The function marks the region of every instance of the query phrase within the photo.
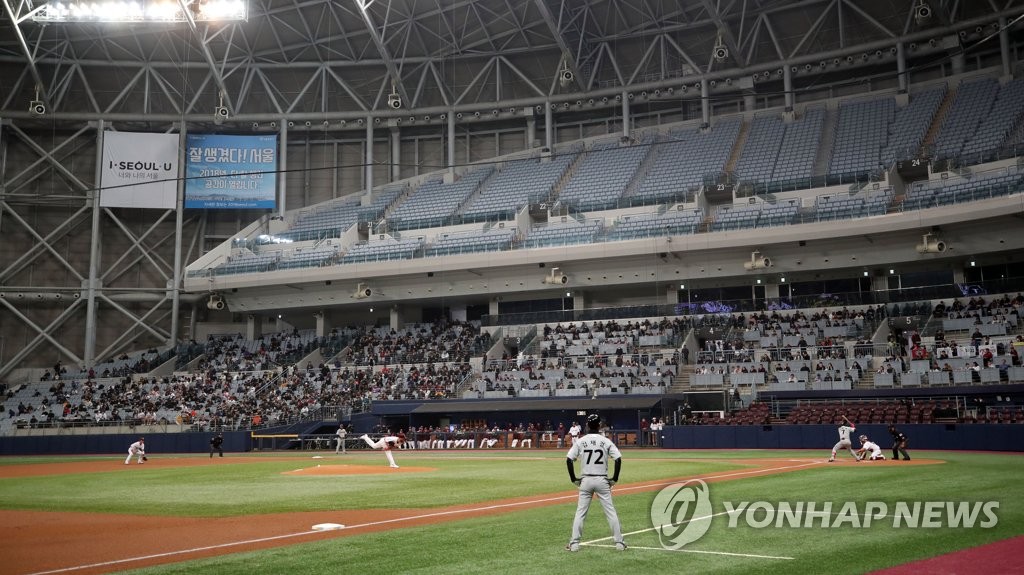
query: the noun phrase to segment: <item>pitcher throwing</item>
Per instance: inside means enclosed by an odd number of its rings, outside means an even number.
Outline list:
[[[396,469],[400,468],[395,461],[391,451],[405,442],[405,434],[400,432],[398,436],[385,436],[376,442],[371,439],[368,435],[364,434],[361,437],[371,448],[383,450],[389,462],[391,468]]]

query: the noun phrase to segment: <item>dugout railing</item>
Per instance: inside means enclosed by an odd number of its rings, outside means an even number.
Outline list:
[[[546,431],[413,432],[408,433],[406,443],[396,448],[400,451],[473,450],[480,449],[511,450],[568,449],[571,445],[569,435],[559,436],[557,431]],[[333,452],[336,448],[336,436],[332,434],[311,433],[287,434],[268,434],[250,433],[252,451],[284,451]],[[625,430],[608,429],[603,433],[621,448],[646,447],[655,447],[660,444],[655,432],[631,429]],[[371,451],[370,446],[357,435],[349,432],[345,440],[345,451]],[[373,440],[379,439],[383,434],[367,434]]]

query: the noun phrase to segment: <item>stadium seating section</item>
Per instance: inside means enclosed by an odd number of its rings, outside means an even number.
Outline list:
[[[18,426],[160,424],[202,429],[260,427],[312,417],[318,408],[365,410],[372,401],[386,399],[493,399],[622,396],[728,389],[748,406],[719,417],[706,413],[690,423],[755,425],[764,424],[835,423],[840,413],[860,423],[960,422],[965,423],[1024,423],[1018,403],[988,406],[967,404],[962,390],[1024,381],[1019,351],[1024,349],[1024,294],[941,300],[930,306],[904,306],[904,314],[919,310],[927,319],[920,331],[886,342],[874,341],[889,312],[884,307],[817,309],[709,316],[539,324],[518,357],[484,358],[496,343],[475,321],[412,325],[399,329],[372,327],[337,329],[320,338],[311,331],[291,330],[249,340],[238,334],[211,336],[203,343],[186,342],[169,351],[148,350],[99,363],[90,374],[56,366],[37,382],[5,390],[0,434]],[[691,365],[681,365],[679,351],[691,331],[710,324],[719,328],[720,338],[702,340]],[[863,397],[846,400],[776,400],[777,392],[812,393],[833,390],[859,391]],[[913,389],[951,389],[948,397],[872,399],[874,389]],[[149,372],[177,358],[174,376],[152,376]]]
[[[189,270],[189,276],[238,274],[487,251],[539,248],[870,217],[972,201],[1021,192],[1024,177],[1016,167],[968,167],[1010,154],[1024,137],[1024,80],[1001,81],[987,77],[920,89],[902,97],[883,95],[841,101],[834,110],[815,104],[790,114],[763,112],[750,119],[727,117],[714,120],[709,126],[644,130],[629,138],[620,137],[558,145],[555,150],[505,160],[499,164],[470,167],[447,184],[441,174],[429,175],[419,185],[388,184],[369,197],[346,197],[290,215],[288,228],[279,234],[260,236],[233,249],[230,257],[204,270]],[[924,180],[892,185],[881,177],[897,161],[921,158],[954,159],[958,167]],[[697,194],[722,178],[759,197],[697,202]],[[534,221],[528,229],[516,230],[515,214],[529,204],[570,216]],[[371,228],[368,239],[342,244],[342,236],[359,222],[385,223],[386,236],[378,238]],[[846,192],[811,193],[824,184],[847,186]],[[793,195],[779,198],[768,194],[784,191]],[[645,211],[622,214],[627,207]],[[291,248],[286,242],[304,242]]]

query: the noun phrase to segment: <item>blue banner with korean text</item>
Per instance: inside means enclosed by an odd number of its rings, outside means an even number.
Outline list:
[[[188,134],[187,139],[187,151],[185,197],[184,208],[229,209],[272,209],[276,208],[277,150],[277,135],[246,136],[210,134]]]

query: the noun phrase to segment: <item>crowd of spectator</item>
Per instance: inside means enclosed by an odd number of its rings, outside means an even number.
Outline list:
[[[366,366],[400,364],[461,363],[468,362],[470,357],[481,355],[491,346],[490,333],[480,331],[479,327],[469,322],[447,321],[434,324],[426,324],[399,329],[383,328],[364,330],[357,334],[352,341],[350,359],[355,365]]]
[[[47,391],[37,390],[34,397],[42,399],[27,404],[23,401],[8,411],[8,417],[36,424],[60,421],[69,424],[119,424],[145,425],[154,424],[192,426],[198,429],[212,429],[268,426],[301,418],[320,408],[363,408],[374,400],[419,399],[441,399],[453,397],[455,388],[471,371],[469,364],[428,364],[376,370],[365,368],[334,369],[322,364],[317,368],[304,370],[292,365],[280,370],[237,372],[209,369],[203,372],[159,378],[116,378],[104,380],[58,381]]]
[[[517,396],[524,390],[538,392],[580,388],[588,394],[608,389],[620,392],[664,392],[686,358],[679,353],[659,354],[642,342],[672,342],[675,349],[691,318],[664,318],[659,321],[602,321],[547,325],[542,330],[540,351],[535,355],[521,354],[488,363],[482,374],[475,374],[469,362],[491,348],[490,335],[471,322],[452,321],[401,328],[346,328],[322,337],[298,330],[265,335],[251,342],[240,335],[210,336],[202,346],[194,341],[178,346],[174,352],[191,354],[201,347],[204,358],[191,372],[164,377],[138,377],[169,359],[155,349],[111,359],[119,367],[71,375],[59,362],[41,378],[51,386],[34,386],[31,397],[19,394],[16,405],[10,404],[17,390],[4,388],[6,416],[32,424],[55,422],[162,424],[210,429],[267,426],[301,418],[324,408],[363,409],[376,400],[425,400],[455,398],[473,377],[482,377],[476,390]],[[973,329],[955,337],[938,330],[930,347],[917,331],[894,332],[886,357],[875,358],[875,347],[858,332],[855,342],[825,333],[824,328],[850,328],[852,334],[867,322],[890,313],[882,306],[860,310],[826,309],[811,313],[778,311],[722,316],[713,320],[744,336],[706,340],[694,366],[695,375],[765,373],[765,381],[858,381],[868,372],[898,376],[926,364],[931,372],[998,370],[1004,382],[1011,367],[1022,365],[1017,349],[1024,348],[1024,336],[989,337]],[[1016,327],[1024,295],[942,302],[932,309],[934,320],[974,318],[976,324],[1004,321]],[[347,352],[327,363],[298,365],[298,361],[319,348],[340,351],[348,343]],[[791,339],[784,345],[764,347],[750,336]]]

